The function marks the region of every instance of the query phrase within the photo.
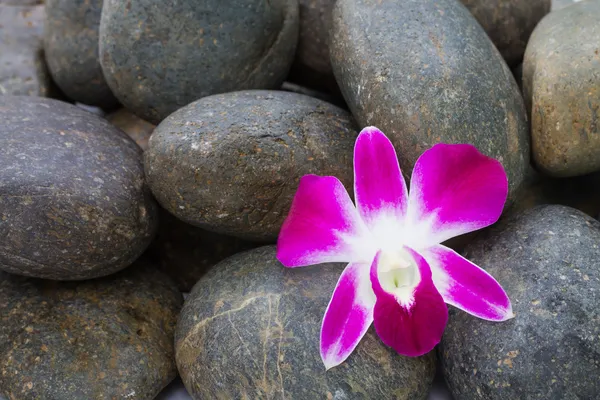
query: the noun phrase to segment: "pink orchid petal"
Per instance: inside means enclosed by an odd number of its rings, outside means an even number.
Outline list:
[[[375,303],[375,296],[371,287],[369,276],[369,265],[360,263],[350,263],[345,269],[340,277],[324,316],[321,332],[321,356],[327,370],[334,367],[346,360],[356,347],[370,326],[373,320],[373,307]]]
[[[375,252],[368,247],[370,243],[366,229],[359,215],[342,183],[335,177],[322,177],[314,175],[307,175],[302,177],[288,216],[284,222],[278,238],[277,249],[277,257],[282,264],[287,267],[296,267],[329,262],[350,262],[365,258],[365,262],[370,262]]]
[[[445,302],[482,319],[493,321],[503,321],[513,317],[512,306],[507,294],[496,280],[484,270],[445,246],[438,245],[421,252],[431,267],[433,281]]]
[[[394,295],[384,290],[379,280],[377,271],[381,253],[378,253],[371,267],[370,274],[373,289],[377,299],[374,309],[374,324],[376,331],[384,343],[402,355],[414,357],[428,353],[440,342],[447,322],[448,316],[447,306],[433,284],[429,267],[424,258],[411,249],[404,247],[413,257],[417,264],[420,275],[420,281],[413,290],[412,301],[408,302],[401,301]]]
[[[374,127],[367,127],[362,130],[356,141],[354,155],[355,199],[359,213],[369,228],[374,229],[380,223],[382,218],[392,218],[399,221],[404,217],[408,196],[406,184],[401,173],[396,152],[391,142],[381,131]]]
[[[419,230],[420,242],[417,249],[440,243],[450,238],[486,227],[497,221],[503,210],[508,191],[508,183],[505,171],[499,161],[481,154],[473,145],[463,144],[437,144],[422,154],[417,161],[412,174],[408,211],[411,225],[425,227],[427,229]]]

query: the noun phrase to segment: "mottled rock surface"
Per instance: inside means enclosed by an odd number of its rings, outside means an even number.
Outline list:
[[[331,28],[331,13],[335,0],[298,0],[299,6],[299,19],[300,23],[299,38],[295,59],[290,71],[290,80],[311,87],[323,90],[337,89],[337,85],[332,71],[329,52],[329,32]]]
[[[55,100],[23,96],[0,96],[0,238],[0,270],[36,277],[61,280],[84,279],[111,274],[131,264],[145,249],[152,239],[156,226],[156,206],[144,181],[141,149],[126,135],[103,119],[69,104]]]
[[[173,336],[177,315],[182,302],[181,295],[170,280],[152,266],[139,262],[128,269],[110,277],[80,282],[58,282],[27,278],[0,272],[0,399],[3,395],[9,399],[128,399],[150,400],[177,375],[174,360]]]
[[[554,11],[565,7],[578,2],[583,1],[581,0],[551,0],[551,10]]]
[[[138,117],[127,109],[123,108],[106,116],[106,119],[114,125],[122,130],[134,140],[144,151],[148,149],[148,141],[156,126]]]
[[[519,64],[522,59],[530,36],[535,27],[542,18],[550,12],[551,0],[461,0],[482,26],[509,66],[514,67]]]
[[[52,93],[50,77],[45,64],[42,39],[43,33],[44,5],[31,6],[7,5],[0,2],[0,95],[15,95],[48,96]]]
[[[98,57],[98,32],[103,0],[46,0],[44,47],[49,70],[54,80],[61,90],[71,99],[85,104],[97,106],[107,109],[115,108],[118,103],[116,99],[112,94],[103,76]]]
[[[600,262],[600,223],[579,211],[563,206],[541,206],[515,216],[493,230],[485,237],[469,245],[465,253],[468,258],[488,271],[501,283],[511,299],[516,317],[506,322],[498,323],[483,321],[462,312],[452,312],[443,339],[442,355],[446,379],[456,399],[466,400],[475,399],[511,400],[516,399],[594,399],[600,392]]]
[[[100,26],[100,55],[102,67],[111,90],[125,106],[147,121],[157,123],[176,110],[198,99],[209,95],[245,89],[278,89],[286,77],[294,57],[298,34],[298,0],[222,0],[165,2],[161,0],[143,0],[135,1],[105,0]]]
[[[163,272],[170,276],[181,292],[189,292],[201,277],[213,266],[224,259],[236,253],[256,247],[258,245],[237,238],[210,232],[182,222],[161,208],[159,230],[156,238],[148,250]]]
[[[436,143],[471,143],[484,153],[501,161],[507,172],[512,196],[523,179],[529,159],[528,125],[520,91],[508,67],[481,27],[464,6],[455,0],[338,0],[333,11],[332,39],[330,48],[333,70],[347,103],[360,126],[375,125],[389,136],[396,147],[403,172],[408,180],[416,159],[426,150]]]
[[[156,128],[149,142],[149,148],[144,155],[147,180],[155,196],[162,206],[183,221],[211,231],[257,241],[274,241],[288,212],[300,178],[309,173],[338,176],[348,188],[352,188],[353,175],[352,164],[353,150],[357,130],[349,113],[328,103],[307,96],[281,91],[244,91],[206,97],[175,112]]]
[[[585,1],[551,13],[540,22],[531,37],[525,56],[523,70],[524,97],[531,114],[532,155],[537,166],[549,175],[560,177],[581,175],[600,169],[600,134],[598,115],[600,107],[600,80],[597,73],[600,68],[600,1]]]
[[[195,399],[270,398],[315,399],[425,399],[434,377],[435,359],[433,352],[424,357],[408,358],[399,355],[382,343],[373,330],[368,332],[353,354],[343,364],[326,372],[319,354],[319,333],[323,315],[344,264],[326,264],[307,268],[287,269],[277,262],[275,246],[268,246],[230,257],[213,268],[199,281],[186,301],[178,320],[175,343],[177,365],[186,388]]]

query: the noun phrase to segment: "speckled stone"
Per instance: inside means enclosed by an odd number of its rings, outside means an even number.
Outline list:
[[[46,58],[51,75],[58,86],[71,99],[85,104],[97,106],[107,109],[115,108],[118,104],[103,76],[98,57],[99,24],[103,0],[46,0],[44,43]]]
[[[290,79],[303,85],[323,90],[337,89],[330,61],[329,48],[329,32],[331,28],[331,13],[335,0],[298,0],[299,6],[299,18],[300,24],[299,39],[295,58],[290,71]]]
[[[148,141],[156,126],[138,117],[127,109],[123,108],[106,116],[106,119],[115,126],[122,130],[134,140],[144,151],[148,149]]]
[[[528,128],[525,110],[519,89],[510,70],[481,27],[464,6],[455,0],[338,0],[334,8],[330,50],[333,70],[347,103],[360,126],[375,125],[388,135],[396,147],[403,172],[408,180],[416,159],[426,150],[436,143],[471,143],[484,153],[501,161],[506,170],[512,195],[523,179],[529,159]]]
[[[538,167],[549,175],[560,177],[581,175],[600,169],[600,132],[598,115],[600,108],[600,80],[597,75],[600,68],[600,1],[585,1],[551,13],[540,22],[531,37],[524,59],[523,74],[524,96],[531,114],[532,156]]]
[[[551,0],[461,0],[485,30],[510,67],[516,67],[521,61],[529,38],[536,25],[544,16],[550,12]]]
[[[51,80],[45,63],[42,40],[43,32],[44,5],[24,6],[0,4],[0,95],[15,95],[48,96],[52,94]]]
[[[467,257],[490,272],[502,285],[511,299],[516,317],[506,322],[498,323],[483,321],[462,312],[452,312],[443,340],[442,355],[446,379],[456,399],[466,400],[475,399],[503,400],[528,399],[560,400],[565,399],[595,399],[600,391],[600,259],[600,223],[579,211],[563,206],[541,206],[515,216],[491,231],[488,236],[471,244],[465,252]]]
[[[44,4],[46,0],[0,0],[0,5],[2,4],[11,5],[24,6],[33,5]]]
[[[207,230],[255,241],[274,241],[288,212],[300,178],[306,174],[334,175],[340,178],[347,188],[352,188],[353,176],[352,164],[353,150],[357,129],[349,113],[321,100],[298,94],[280,91],[244,91],[206,97],[172,114],[155,129],[144,156],[146,177],[155,196],[162,206],[183,221]]]
[[[551,0],[551,10],[554,11],[565,7],[578,2],[583,1],[581,0]]]
[[[106,278],[80,282],[57,282],[21,277],[0,272],[0,375],[0,397],[5,396],[10,400],[23,399],[106,399],[151,400],[177,375],[174,359],[173,333],[182,300],[181,295],[167,277],[148,264],[139,262],[124,271]]]
[[[256,244],[236,238],[207,231],[182,222],[161,208],[159,230],[156,238],[148,250],[163,272],[170,276],[181,292],[189,292],[201,277],[212,267],[224,259],[236,253],[256,247]]]
[[[72,105],[55,100],[23,96],[0,96],[0,238],[0,270],[40,278],[65,280],[93,278],[113,273],[132,263],[145,249],[152,239],[156,226],[156,206],[144,182],[141,149],[126,135],[103,119]]]
[[[278,89],[286,77],[294,57],[299,29],[297,0],[229,0],[191,1],[165,2],[161,0],[141,0],[135,1],[105,0],[100,26],[100,48],[101,64],[109,86],[120,101],[137,115],[150,122],[157,123],[179,108],[205,96],[245,89]]]
[[[344,268],[344,264],[325,264],[306,268],[286,269],[277,260],[275,246],[266,246],[230,257],[211,269],[196,285],[185,303],[177,323],[175,342],[177,366],[187,389],[194,399],[273,398],[306,399],[425,399],[435,374],[435,358],[433,352],[418,358],[407,358],[399,355],[383,344],[371,328],[352,355],[343,364],[326,372],[319,353],[319,334],[323,315],[340,274]]]

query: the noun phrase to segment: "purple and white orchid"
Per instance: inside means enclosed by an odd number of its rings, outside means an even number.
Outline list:
[[[486,272],[441,243],[450,238],[486,227],[496,222],[501,215],[508,191],[507,177],[500,162],[481,154],[474,146],[463,144],[437,144],[420,156],[412,173],[410,194],[402,175],[394,148],[386,136],[374,126],[362,130],[357,139],[354,152],[354,187],[356,207],[342,184],[336,177],[307,175],[301,179],[289,214],[281,229],[278,241],[277,257],[285,267],[297,267],[330,262],[349,262],[338,282],[324,316],[321,331],[321,356],[327,369],[339,365],[350,355],[373,322],[377,333],[385,344],[405,356],[420,356],[432,350],[440,341],[448,318],[447,303],[480,318],[493,321],[503,321],[513,317],[510,300],[498,282]]]

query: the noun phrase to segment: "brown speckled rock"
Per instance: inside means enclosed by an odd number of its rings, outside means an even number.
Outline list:
[[[600,66],[600,1],[584,1],[551,13],[541,21],[532,35],[526,51],[523,69],[524,96],[531,115],[532,154],[537,166],[547,174],[559,177],[582,175],[600,169],[600,129],[599,125],[600,95],[600,80],[598,73]]]
[[[138,117],[125,108],[119,110],[106,116],[106,119],[114,125],[124,131],[128,135],[145,151],[148,147],[148,141],[155,127],[156,126]]]
[[[353,354],[342,364],[326,372],[319,353],[319,334],[323,315],[340,274],[344,268],[344,264],[326,264],[305,268],[287,269],[276,260],[274,246],[267,246],[236,255],[225,260],[210,270],[196,285],[185,303],[177,323],[175,342],[177,366],[186,387],[194,399],[275,398],[298,399],[387,399],[414,400],[425,399],[433,381],[435,370],[434,352],[419,358],[402,357],[384,345],[372,329],[365,336]]]
[[[246,89],[278,89],[286,77],[294,57],[298,36],[298,0],[184,0],[180,1],[144,0],[129,1],[105,0],[100,27],[100,56],[103,72],[111,89],[123,105],[148,122],[157,123],[173,112],[195,100],[214,94]]]
[[[82,282],[57,282],[21,277],[0,272],[0,399],[3,395],[10,400],[23,399],[107,399],[150,400],[176,376],[173,346],[173,333],[182,298],[171,281],[152,266],[139,262],[128,269],[110,277]]]
[[[21,6],[0,4],[0,95],[15,95],[48,96],[53,94],[50,77],[45,63],[42,39],[43,31],[44,5],[32,6]]]
[[[196,101],[172,114],[156,128],[149,142],[149,149],[145,153],[145,169],[148,182],[154,194],[163,207],[183,221],[211,231],[256,241],[274,241],[288,212],[300,178],[306,174],[335,175],[351,189],[353,180],[352,159],[357,130],[349,113],[333,105],[311,97],[282,91],[244,91],[212,96]]]
[[[300,24],[299,39],[295,58],[290,71],[290,79],[303,85],[322,90],[338,89],[334,78],[329,55],[329,31],[331,27],[331,13],[335,0],[299,0],[299,18]]]
[[[156,226],[156,206],[144,181],[141,149],[126,135],[103,119],[72,105],[55,100],[23,96],[0,96],[0,238],[0,270],[35,277],[64,280],[85,279],[111,274],[131,264],[145,249],[152,239]]]
[[[156,238],[148,250],[162,271],[171,277],[181,292],[189,292],[197,282],[209,269],[220,261],[236,253],[256,247],[256,244],[236,238],[207,231],[182,222],[161,208],[159,230]]]
[[[424,151],[438,143],[467,143],[475,145],[482,152],[501,161],[508,175],[511,199],[523,179],[529,160],[528,124],[521,94],[509,68],[482,28],[464,6],[455,0],[338,0],[333,10],[330,52],[333,69],[338,83],[352,113],[361,127],[373,125],[381,129],[394,143],[404,175],[408,180],[415,162]]]
[[[103,0],[46,0],[44,47],[49,70],[55,82],[66,95],[73,100],[86,104],[97,106],[107,109],[115,108],[118,103],[105,81],[98,58],[98,32]]]
[[[528,40],[535,27],[544,16],[550,12],[551,0],[461,0],[482,26],[492,41],[503,56],[509,66],[514,67],[519,64],[523,57]]]
[[[579,211],[563,206],[540,206],[507,220],[467,247],[465,256],[488,271],[501,283],[511,299],[516,318],[500,323],[484,321],[462,312],[452,311],[443,339],[442,351],[445,377],[456,399],[464,400],[567,399],[595,399],[600,391],[600,262],[600,223]]]

